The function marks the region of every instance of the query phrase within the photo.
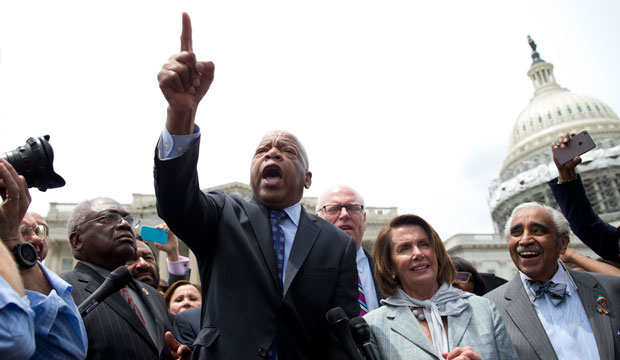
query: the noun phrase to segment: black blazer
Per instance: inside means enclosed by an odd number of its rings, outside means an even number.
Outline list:
[[[136,314],[119,292],[114,293],[83,318],[88,338],[88,348],[87,359],[171,359],[170,350],[163,339],[165,331],[171,330],[171,324],[165,301],[159,292],[148,285],[132,279],[136,289],[145,289],[148,295],[142,291],[138,291],[142,301],[147,306],[156,322],[157,332],[161,334],[163,349],[159,352],[143,324],[139,320]],[[94,270],[85,264],[78,262],[73,271],[59,275],[72,286],[72,295],[76,304],[80,304],[100,286],[105,279]]]
[[[594,211],[585,191],[580,175],[579,174],[577,179],[561,184],[557,184],[557,178],[547,182],[563,214],[568,221],[571,228],[575,235],[589,247],[598,255],[603,258],[620,264],[620,259],[619,255],[620,249],[619,241],[620,237],[620,228],[616,228],[602,220]]]
[[[172,332],[176,340],[180,343],[193,347],[193,344],[200,330],[201,306],[183,311],[174,316]]]
[[[351,238],[324,220],[308,213],[302,208],[299,224],[288,262],[283,290],[280,289],[271,235],[268,209],[254,199],[247,201],[238,196],[216,191],[205,194],[200,191],[196,168],[199,149],[199,140],[186,153],[174,159],[160,160],[155,156],[155,184],[158,214],[180,238],[185,239],[198,260],[205,311],[201,330],[196,339],[193,359],[248,359],[264,357],[276,337],[279,359],[345,359],[346,355],[337,340],[330,332],[325,319],[326,312],[335,307],[342,307],[349,317],[359,316],[355,246]]]

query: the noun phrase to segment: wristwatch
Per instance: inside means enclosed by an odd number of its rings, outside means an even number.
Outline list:
[[[13,255],[15,260],[20,267],[24,269],[32,268],[36,264],[37,260],[37,253],[35,247],[31,244],[27,242],[23,242],[15,246],[13,250]]]

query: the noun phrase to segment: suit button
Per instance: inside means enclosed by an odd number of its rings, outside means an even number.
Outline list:
[[[258,355],[262,358],[266,357],[267,353],[267,350],[262,347],[259,347],[257,350]]]

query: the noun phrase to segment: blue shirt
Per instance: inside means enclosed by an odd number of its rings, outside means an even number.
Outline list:
[[[29,359],[35,351],[34,332],[34,320],[35,314],[29,306],[26,298],[21,298],[7,282],[0,276],[0,358],[5,359]]]
[[[376,290],[374,284],[373,278],[368,259],[364,251],[363,247],[358,248],[356,260],[358,273],[360,278],[364,292],[367,308],[368,306],[368,311],[376,310],[379,306],[376,294]]]
[[[26,290],[26,296],[34,313],[36,351],[32,359],[85,359],[88,347],[87,334],[81,317],[71,294],[72,287],[57,275],[38,262],[41,269],[47,278],[52,288],[48,296],[35,291]]]
[[[567,294],[564,300],[558,305],[553,305],[547,293],[535,300],[535,295],[526,280],[531,279],[521,272],[519,272],[529,298],[533,303],[534,308],[549,339],[558,359],[600,359],[597,344],[589,321],[577,292],[577,287],[562,263],[558,261],[558,270],[551,280],[555,283],[567,284]]]

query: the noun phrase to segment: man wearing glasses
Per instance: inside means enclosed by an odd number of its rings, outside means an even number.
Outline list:
[[[37,260],[42,261],[46,258],[48,251],[48,245],[49,227],[41,215],[33,212],[27,212],[23,219],[19,229],[21,240],[32,244],[35,248],[37,252]]]
[[[87,359],[147,359],[170,358],[170,350],[165,343],[164,333],[171,328],[165,302],[161,294],[154,288],[132,278],[127,287],[111,295],[84,317],[89,346]],[[136,236],[133,229],[138,227],[140,220],[136,217],[131,215],[115,200],[107,198],[98,198],[84,201],[76,206],[68,221],[68,234],[74,257],[79,260],[73,271],[60,275],[73,286],[72,294],[76,304],[80,304],[99,287],[113,270],[126,264],[136,251]]]
[[[374,263],[371,255],[362,246],[362,240],[366,227],[366,213],[364,207],[364,201],[361,195],[351,187],[344,185],[338,185],[329,189],[319,197],[316,210],[316,214],[342,230],[354,239],[356,244],[356,258],[358,274],[358,284],[360,311],[360,315],[365,315],[366,313],[379,307],[379,301],[382,297],[374,278]]]

